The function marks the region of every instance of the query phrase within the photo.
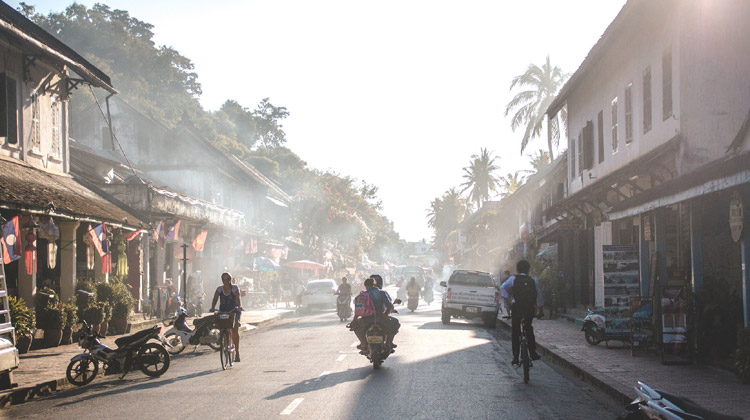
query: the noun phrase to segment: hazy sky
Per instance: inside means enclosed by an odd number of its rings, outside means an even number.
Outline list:
[[[426,216],[430,201],[462,183],[462,168],[469,165],[471,155],[486,147],[496,155],[503,174],[529,167],[527,157],[519,155],[522,130],[513,133],[503,110],[514,94],[508,90],[513,77],[524,72],[531,62],[541,65],[548,54],[555,65],[572,74],[623,5],[625,0],[412,1],[240,0],[114,0],[102,2],[113,8],[130,11],[131,16],[154,25],[155,43],[172,47],[193,61],[203,89],[201,102],[205,109],[216,110],[229,98],[251,109],[266,96],[274,105],[287,107],[291,115],[284,123],[289,147],[313,168],[337,172],[378,186],[385,213],[394,223],[396,231],[406,240],[431,239]],[[73,2],[59,0],[27,1],[41,12],[60,11]],[[525,155],[547,145],[540,141],[531,144]],[[95,1],[78,1],[90,7]]]

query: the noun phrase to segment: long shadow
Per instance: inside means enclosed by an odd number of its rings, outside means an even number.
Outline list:
[[[423,324],[416,328],[421,329],[432,329],[439,330],[437,329],[450,330],[475,330],[484,328],[480,324],[464,323],[460,323],[452,322],[447,325],[444,324],[440,321],[436,321]]]
[[[113,382],[108,382],[96,384],[56,394],[48,398],[48,400],[66,399],[72,396],[76,396],[88,392],[97,392],[98,390],[112,388],[104,392],[100,392],[67,402],[57,404],[56,407],[62,407],[82,402],[112,395],[124,394],[133,390],[139,390],[155,388],[181,381],[220,372],[218,369],[202,371],[167,379],[155,378],[142,378],[131,380],[124,380],[119,383],[127,381],[127,386],[122,386]]]
[[[279,391],[265,398],[267,400],[273,400],[285,397],[290,395],[301,394],[332,387],[342,383],[357,381],[362,380],[373,374],[372,366],[368,366],[356,369],[352,369],[345,371],[337,372],[318,377],[302,380]]]
[[[21,355],[20,358],[21,360],[30,359],[38,359],[47,357],[51,357],[58,356],[62,354],[61,352],[57,352],[55,353],[38,354],[28,355]]]

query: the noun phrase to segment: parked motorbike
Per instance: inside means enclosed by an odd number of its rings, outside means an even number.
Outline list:
[[[637,396],[630,404],[626,406],[627,413],[618,417],[618,420],[652,419],[671,420],[742,420],[742,417],[724,415],[704,408],[687,398],[654,389],[644,383],[639,381],[634,388]]]
[[[417,309],[418,305],[418,301],[419,299],[418,295],[409,295],[408,297],[407,308],[412,312],[413,312]]]
[[[132,335],[118,338],[115,342],[118,348],[112,349],[102,344],[99,339],[104,337],[97,333],[92,333],[88,324],[84,321],[79,340],[79,345],[85,351],[73,357],[66,370],[66,376],[71,385],[82,386],[88,384],[97,376],[100,362],[104,366],[105,375],[121,373],[120,380],[131,370],[138,369],[148,376],[157,377],[165,373],[170,366],[170,358],[169,354],[163,345],[150,340],[160,340],[159,334],[161,327],[156,326],[138,332]]]
[[[352,315],[351,302],[351,295],[347,294],[339,294],[337,297],[337,314],[341,322],[346,321]]]
[[[587,315],[584,319],[582,330],[584,332],[586,341],[591,345],[597,345],[603,341],[617,340],[627,344],[630,340],[630,336],[629,332],[617,333],[608,332],[605,326],[606,324],[606,319],[604,314],[587,308]]]
[[[365,335],[368,343],[368,351],[365,355],[373,365],[373,369],[379,369],[381,364],[383,363],[392,352],[393,348],[387,343],[388,341],[385,332],[380,324],[374,324],[368,328]]]
[[[194,328],[192,329],[188,326],[186,320],[188,313],[182,306],[178,311],[177,317],[172,324],[172,327],[164,334],[164,338],[169,346],[167,350],[170,354],[175,355],[183,351],[187,346],[191,345],[195,346],[194,350],[201,344],[208,345],[215,350],[219,350],[220,346],[219,341],[220,331],[214,327],[214,318],[213,314],[193,321]]]

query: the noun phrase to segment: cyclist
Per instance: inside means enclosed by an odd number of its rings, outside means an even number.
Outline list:
[[[214,312],[217,302],[220,298],[219,311],[224,312],[230,312],[238,309],[235,314],[235,320],[233,328],[230,333],[235,349],[235,362],[240,362],[239,341],[239,328],[241,313],[241,304],[239,287],[232,284],[232,277],[227,271],[221,274],[222,286],[217,287],[211,306],[210,312]]]
[[[518,274],[509,277],[500,287],[501,294],[505,301],[507,307],[511,307],[513,366],[519,366],[519,358],[521,323],[525,317],[527,328],[527,336],[529,343],[529,352],[532,360],[537,360],[541,357],[536,351],[536,345],[532,322],[537,307],[537,317],[541,318],[543,314],[543,307],[544,303],[540,287],[537,280],[528,275],[530,268],[529,262],[525,260],[519,260],[516,267]]]

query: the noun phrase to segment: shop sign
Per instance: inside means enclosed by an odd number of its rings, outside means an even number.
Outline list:
[[[736,190],[732,196],[730,203],[729,221],[732,237],[735,242],[739,241],[742,232],[744,219],[743,212],[743,205],[742,198]]]

